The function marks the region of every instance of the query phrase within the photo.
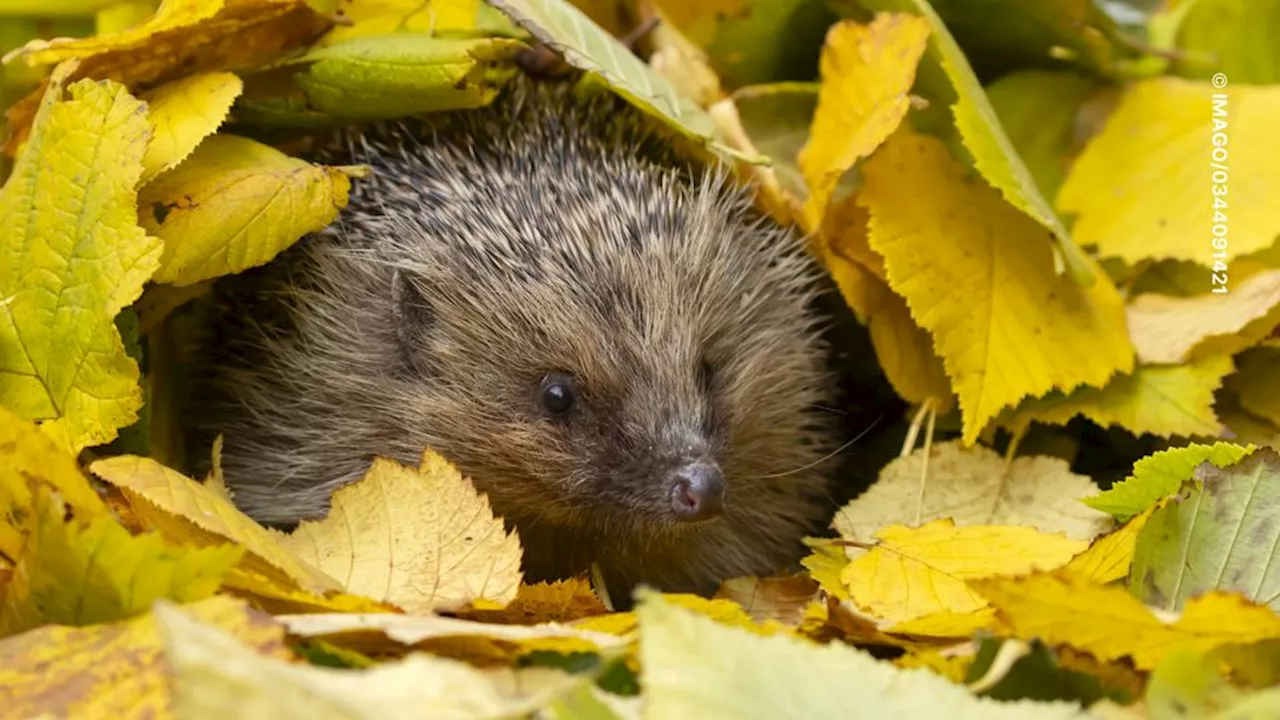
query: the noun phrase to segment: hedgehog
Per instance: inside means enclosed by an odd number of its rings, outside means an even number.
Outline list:
[[[261,523],[282,527],[325,516],[333,491],[362,477],[376,456],[416,465],[426,448],[442,454],[463,472],[522,540],[526,580],[554,580],[594,570],[615,596],[643,583],[666,591],[708,594],[729,577],[770,574],[793,565],[803,550],[802,538],[820,529],[829,498],[825,468],[834,433],[820,410],[831,391],[821,313],[814,309],[819,270],[798,236],[756,210],[751,195],[721,163],[697,161],[650,119],[611,93],[525,77],[515,80],[487,107],[342,128],[309,157],[328,164],[369,166],[337,221],[300,241],[267,265],[219,281],[189,396],[193,457],[207,457],[213,436],[222,435],[221,469],[238,507]]]

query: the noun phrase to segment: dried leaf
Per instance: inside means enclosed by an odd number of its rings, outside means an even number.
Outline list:
[[[135,510],[147,523],[169,537],[185,544],[201,546],[219,545],[228,540],[245,548],[243,568],[311,592],[322,593],[338,587],[336,581],[300,558],[285,545],[285,536],[260,526],[226,500],[201,484],[150,459],[131,456],[122,456],[95,461],[89,468],[91,472],[122,490]]]
[[[1063,532],[1070,538],[1088,540],[1110,528],[1111,518],[1082,504],[1079,500],[1097,494],[1097,486],[1086,476],[1071,473],[1067,462],[1057,458],[1039,456],[1015,458],[1007,467],[1001,455],[981,445],[966,449],[959,441],[932,445],[927,458],[925,448],[894,460],[882,470],[878,481],[836,515],[833,525],[845,539],[869,542],[878,530],[889,525],[916,525],[947,517],[960,527],[979,525],[1025,525],[1046,533]]]
[[[890,286],[904,295],[916,321],[929,330],[959,398],[965,442],[971,444],[998,411],[1028,395],[1040,395],[1054,388],[1069,390],[1080,385],[1102,386],[1115,372],[1130,372],[1134,356],[1126,334],[1120,296],[1107,279],[1101,278],[1088,290],[1054,273],[1048,243],[1038,242],[1044,231],[1005,203],[991,188],[967,175],[938,139],[899,130],[866,164],[859,202],[871,211],[870,246],[884,257]]]
[[[1127,310],[1129,332],[1141,363],[1182,363],[1194,357],[1207,355],[1231,355],[1252,346],[1270,334],[1280,323],[1280,312],[1272,312],[1280,307],[1280,269],[1254,274],[1226,294],[1211,293],[1187,298],[1148,294],[1139,295],[1130,301]]]
[[[588,581],[580,577],[565,580],[519,585],[515,599],[500,609],[474,607],[458,611],[455,615],[480,622],[528,624],[544,622],[572,622],[583,618],[606,614],[608,611],[596,594]]]
[[[735,578],[723,581],[715,597],[733,601],[742,607],[757,624],[771,620],[793,627],[801,624],[810,605],[818,598],[819,585],[814,579],[802,574],[786,576],[762,578],[753,577]]]
[[[166,243],[156,281],[185,285],[263,265],[301,237],[329,225],[347,203],[350,180],[343,171],[298,160],[260,143],[235,136],[217,135],[204,141],[181,165],[146,186],[139,195],[139,203],[146,212],[141,225]]]
[[[147,142],[146,108],[117,84],[83,81],[70,87],[70,99],[64,98],[63,84],[68,67],[56,73],[43,100],[33,135],[0,194],[0,233],[6,249],[0,275],[0,404],[26,419],[39,421],[59,446],[71,452],[115,438],[119,429],[135,421],[142,402],[137,365],[126,353],[113,318],[136,298],[157,266],[161,244],[138,227],[134,194]]]
[[[514,600],[521,578],[521,547],[515,532],[507,533],[501,520],[493,516],[487,500],[442,456],[427,450],[420,468],[409,468],[390,460],[376,459],[364,478],[333,493],[331,512],[323,521],[304,522],[284,541],[284,545],[339,580],[346,591],[393,603],[411,613],[460,608],[480,598],[502,604]]]
[[[50,65],[77,57],[79,62],[70,73],[69,81],[86,77],[115,80],[132,89],[152,87],[192,73],[250,68],[315,39],[329,27],[330,21],[311,8],[305,0],[166,0],[146,22],[109,35],[34,41],[4,57],[7,63],[23,62],[28,65]],[[34,95],[9,108],[8,117],[13,131],[8,148],[11,155],[23,139],[36,106]]]
[[[457,659],[479,658],[489,662],[509,662],[529,653],[543,651],[566,654],[579,653],[615,653],[627,648],[628,641],[615,635],[552,623],[532,625],[491,624],[437,616],[414,616],[385,614],[309,614],[277,616],[292,635],[318,638],[369,654],[382,654],[406,646]]]

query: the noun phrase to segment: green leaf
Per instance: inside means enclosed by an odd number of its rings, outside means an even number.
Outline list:
[[[350,181],[343,171],[294,159],[268,146],[244,138],[218,134],[203,141],[185,162],[147,185],[139,195],[139,204],[144,210],[142,225],[166,242],[156,280],[177,285],[187,285],[265,264],[296,240],[331,223],[347,201]]]
[[[56,73],[43,99],[29,142],[0,194],[0,239],[6,249],[0,260],[0,403],[26,419],[40,421],[59,445],[72,452],[113,439],[120,428],[132,424],[142,403],[137,364],[127,356],[112,318],[140,295],[142,287],[157,267],[162,245],[138,226],[135,191],[148,141],[147,107],[114,82],[79,81],[70,87],[71,99],[63,99],[63,73]]]
[[[988,78],[1013,68],[1045,64],[1050,58],[1069,63],[1098,74],[1107,74],[1120,55],[1132,55],[1132,51],[1117,43],[1119,31],[1113,19],[1101,10],[1098,2],[1074,0],[930,0],[933,7],[977,67],[978,73]]]
[[[1130,578],[1130,591],[1145,603],[1177,611],[1189,597],[1214,589],[1237,590],[1256,602],[1280,609],[1280,543],[1280,453],[1271,448],[1262,448],[1237,463],[1221,468],[1209,463],[1198,466],[1187,491],[1156,510],[1138,535]]]
[[[1173,45],[1181,52],[1173,65],[1174,71],[1184,76],[1197,79],[1207,79],[1217,72],[1225,73],[1230,82],[1263,85],[1280,83],[1280,48],[1275,41],[1276,32],[1280,25],[1280,0],[1184,0],[1168,12],[1180,14]]]
[[[805,197],[807,188],[797,163],[799,153],[806,143],[817,104],[820,85],[816,83],[787,82],[749,86],[735,91],[733,98],[742,124],[756,149],[773,160],[772,167],[782,187],[797,197]]]
[[[1228,467],[1253,452],[1255,448],[1251,445],[1243,447],[1230,443],[1220,442],[1212,445],[1194,444],[1155,453],[1136,462],[1131,475],[1104,492],[1081,501],[1099,511],[1110,513],[1122,523],[1141,513],[1160,500],[1177,492],[1184,482],[1192,478],[1197,467],[1206,462],[1221,468]]]
[[[999,702],[973,696],[966,689],[924,669],[903,670],[877,660],[865,652],[836,643],[821,646],[789,635],[762,636],[722,624],[672,604],[653,591],[639,591],[640,654],[647,718],[719,718],[752,719],[854,717],[937,718],[937,708],[945,706],[949,717],[1038,720],[1089,717],[1074,703]]]
[[[1014,639],[988,638],[981,639],[975,657],[967,672],[966,683],[980,696],[1005,701],[1024,699],[1076,701],[1086,706],[1108,696],[1108,692],[1098,677],[1062,667],[1054,653],[1038,640],[1027,643]],[[1113,700],[1124,703],[1129,702],[1128,693],[1113,691]]]
[[[1073,73],[1025,70],[1008,74],[986,88],[990,102],[1014,147],[1026,165],[1042,195],[1047,198],[1054,197],[1064,178],[1075,130],[1076,114],[1080,105],[1094,89],[1093,81]]]
[[[687,37],[705,51],[712,67],[726,86],[732,87],[817,76],[819,53],[825,33],[836,18],[824,3],[810,0],[741,0],[715,3],[663,0],[659,3],[663,14]]]
[[[1158,665],[1151,675],[1145,698],[1149,717],[1158,720],[1165,718],[1174,720],[1210,717],[1214,711],[1230,705],[1242,695],[1241,691],[1231,686],[1219,672],[1219,660],[1215,654],[1183,651],[1171,654]]]
[[[388,35],[361,37],[314,50],[300,59],[314,63],[295,79],[306,94],[312,108],[339,117],[368,119],[400,117],[420,113],[481,107],[493,100],[501,85],[517,71],[509,62],[525,45],[519,41],[500,38],[449,39],[414,33],[396,33]]]
[[[1055,260],[1059,270],[1065,269],[1076,280],[1086,284],[1093,283],[1094,273],[1082,252],[1074,243],[1062,222],[1038,187],[1035,180],[1002,127],[994,109],[963,52],[941,19],[927,0],[864,0],[864,4],[875,9],[914,12],[924,17],[931,29],[928,48],[922,61],[917,86],[935,102],[951,107],[955,125],[976,169],[1011,204],[1046,228],[1056,249]]]
[[[614,89],[642,110],[665,120],[674,128],[691,137],[705,141],[710,140],[715,132],[712,120],[702,109],[680,95],[671,83],[653,71],[623,45],[565,0],[491,0],[492,4],[503,10],[539,40],[564,55],[567,62],[577,68],[598,74]]]
[[[244,550],[231,544],[207,548],[181,548],[168,545],[157,532],[133,537],[108,514],[97,517],[86,525],[75,519],[64,520],[65,510],[60,500],[46,490],[39,494],[28,537],[0,609],[0,637],[48,624],[83,625],[117,621],[147,610],[155,599],[165,598],[186,603],[209,597],[218,589],[224,576],[239,560]]]
[[[1221,434],[1222,426],[1214,412],[1215,392],[1222,384],[1222,379],[1233,371],[1233,364],[1230,356],[1210,356],[1182,365],[1139,365],[1130,373],[1114,375],[1103,387],[1080,387],[1067,394],[1057,391],[1021,402],[1015,409],[1002,413],[997,422],[1017,431],[1034,421],[1051,424],[1064,424],[1081,415],[1104,427],[1120,426],[1135,434],[1149,433],[1166,437],[1215,437]]]

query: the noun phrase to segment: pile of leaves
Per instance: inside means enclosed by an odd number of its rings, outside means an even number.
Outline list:
[[[797,717],[1239,718],[1280,717],[1280,215],[1272,206],[1280,180],[1279,0],[1189,0],[1167,3],[981,0],[584,0],[216,0],[6,0],[0,10],[6,138],[0,226],[0,717],[499,717],[604,718]],[[795,574],[727,580],[713,599],[638,590],[635,611],[623,612],[587,577],[534,585],[521,581],[521,542],[447,459],[427,449],[418,467],[378,459],[364,479],[336,493],[329,517],[286,534],[260,527],[235,508],[217,468],[203,481],[183,476],[171,405],[174,313],[217,278],[259,265],[336,218],[363,168],[318,166],[295,157],[312,132],[338,124],[484,106],[531,57],[619,93],[700,151],[732,163],[768,213],[806,238],[868,334],[884,378],[911,408],[903,450],[867,491],[842,509]],[[1109,490],[1080,472],[1088,428],[1144,438],[1160,451],[1126,461]]]

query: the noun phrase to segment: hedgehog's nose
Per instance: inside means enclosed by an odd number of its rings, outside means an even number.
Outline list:
[[[725,496],[725,485],[720,468],[715,463],[696,463],[683,466],[676,471],[670,493],[671,501],[675,514],[680,520],[693,522],[712,518],[722,513]]]

